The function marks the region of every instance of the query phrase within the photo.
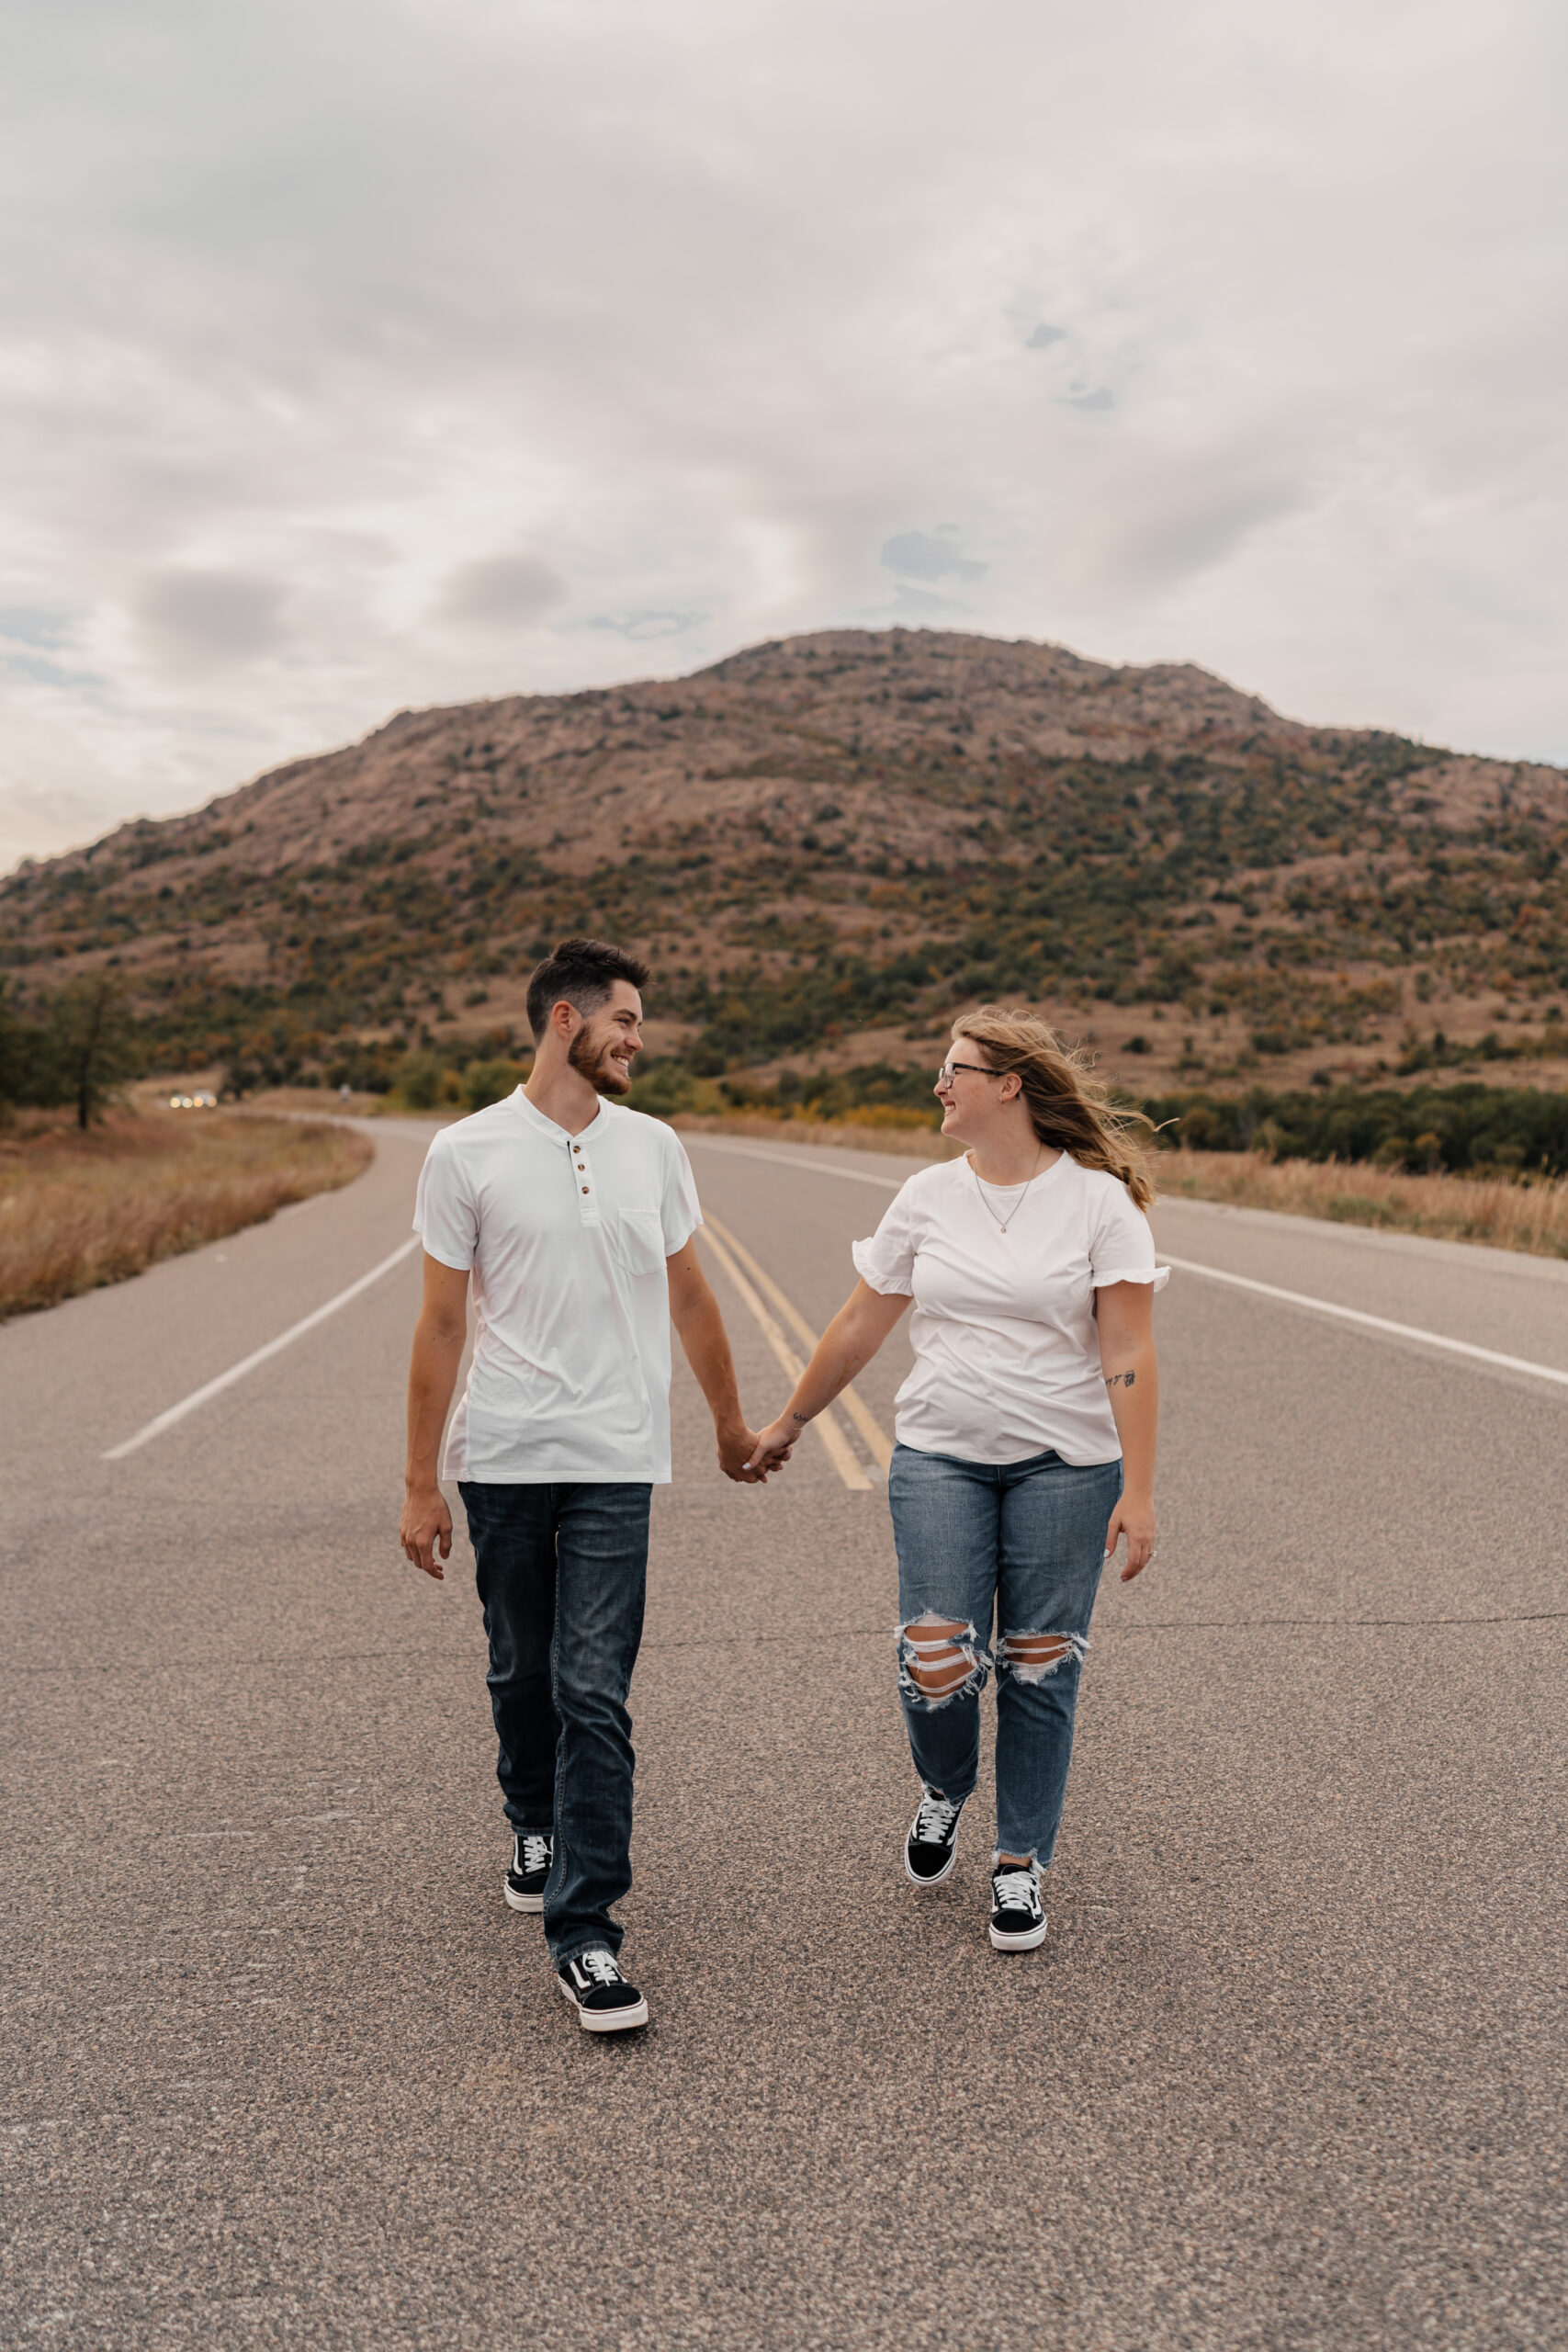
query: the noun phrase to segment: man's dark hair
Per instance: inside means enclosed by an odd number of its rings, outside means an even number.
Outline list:
[[[618,979],[640,990],[649,978],[649,967],[639,958],[620,947],[587,937],[573,937],[561,941],[530,976],[526,1000],[527,1016],[536,1043],[544,1035],[553,1005],[563,999],[586,1018],[604,1005]]]

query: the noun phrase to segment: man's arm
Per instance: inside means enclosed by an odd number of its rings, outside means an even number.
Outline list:
[[[438,1484],[438,1452],[466,1340],[468,1271],[450,1268],[426,1252],[423,1258],[423,1296],[413,1340],[409,1376],[405,1498],[399,1534],[406,1556],[437,1581],[444,1577],[440,1563],[451,1555],[452,1518]]]
[[[688,1363],[702,1388],[714,1419],[720,1465],[728,1478],[742,1483],[761,1483],[759,1476],[745,1467],[757,1442],[742,1415],[731,1352],[720,1311],[699,1261],[694,1238],[666,1260],[671,1316]]]

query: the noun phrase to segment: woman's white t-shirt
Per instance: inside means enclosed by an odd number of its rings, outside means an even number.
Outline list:
[[[901,1188],[874,1237],[852,1245],[856,1271],[878,1293],[912,1295],[915,1365],[896,1398],[897,1440],[913,1449],[1000,1466],[1052,1449],[1075,1466],[1115,1461],[1122,1451],[1102,1374],[1094,1309],[1096,1290],[1126,1280],[1164,1287],[1169,1269],[1157,1267],[1149,1222],[1116,1176],[1084,1168],[1065,1152],[1028,1187],[984,1188],[966,1159],[923,1169]]]

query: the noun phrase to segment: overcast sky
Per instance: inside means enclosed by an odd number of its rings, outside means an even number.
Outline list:
[[[754,639],[830,624],[924,624],[1051,639],[1114,662],[1195,660],[1308,719],[1386,725],[1460,747],[1568,759],[1568,349],[1564,257],[1568,17],[1559,0],[271,0],[266,8],[191,0],[4,0],[0,348],[0,866],[89,838],[127,816],[186,808],[285,758],[335,746],[402,707],[687,670]]]

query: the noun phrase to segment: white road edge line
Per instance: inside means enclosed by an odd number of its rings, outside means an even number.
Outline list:
[[[1168,1255],[1164,1261],[1174,1268],[1359,1326],[1568,1387],[1568,1372],[1193,1261]]]
[[[1162,1253],[1162,1261],[1175,1268],[1353,1324],[1568,1387],[1568,1373],[1472,1343],[1183,1259]],[[794,1154],[720,1141],[698,1133],[682,1138],[740,1156],[839,1176],[897,1192],[903,1182],[830,1164],[830,1148],[820,1148],[822,1166]]]
[[[413,1236],[370,1271],[310,1314],[156,1417],[125,1441],[102,1454],[105,1461],[117,1461],[127,1457],[305,1335],[379,1280],[421,1246],[419,1236]]]

